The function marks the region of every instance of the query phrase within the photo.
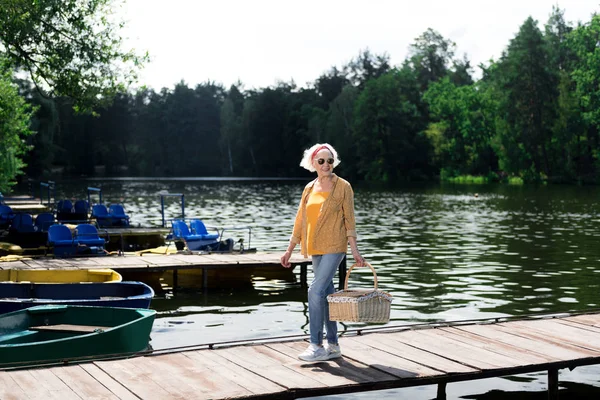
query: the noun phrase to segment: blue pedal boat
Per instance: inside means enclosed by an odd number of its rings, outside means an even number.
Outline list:
[[[72,305],[133,308],[148,309],[155,291],[145,283],[132,281],[125,282],[101,283],[90,282],[76,283],[42,283],[24,282],[20,283],[8,282],[0,282],[0,314],[11,312],[41,305]]]

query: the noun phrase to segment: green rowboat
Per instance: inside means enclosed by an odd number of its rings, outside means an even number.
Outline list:
[[[80,362],[109,355],[113,356],[128,356],[147,349],[156,311],[145,309],[79,306],[49,305],[35,307],[0,315],[0,368],[6,368],[57,363]]]

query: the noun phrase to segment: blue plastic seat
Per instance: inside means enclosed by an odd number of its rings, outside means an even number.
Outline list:
[[[11,224],[11,228],[19,233],[28,233],[36,231],[35,227],[33,223],[33,219],[31,215],[27,213],[17,213],[14,217]]]
[[[203,236],[202,237],[202,239],[209,240],[215,240],[219,238],[219,234],[209,234],[204,223],[200,220],[191,220],[190,223],[191,230],[194,234]]]
[[[173,220],[172,223],[173,232],[173,236],[175,239],[194,240],[199,240],[203,239],[202,235],[192,234],[189,229],[187,225],[184,221],[178,220]]]
[[[15,215],[13,211],[10,206],[6,205],[0,205],[0,228],[5,228],[9,226]]]
[[[37,229],[37,231],[47,232],[50,226],[54,224],[55,221],[54,216],[52,213],[40,213],[35,219],[34,225]]]
[[[59,222],[62,221],[71,221],[75,219],[75,213],[73,205],[71,201],[67,199],[63,199],[57,203],[56,212],[56,218]]]
[[[52,246],[54,251],[54,255],[58,256],[75,255],[77,251],[78,241],[73,238],[71,231],[67,226],[58,224],[49,227],[48,232],[48,243]]]
[[[88,219],[89,209],[89,205],[87,201],[85,200],[77,200],[74,204],[73,208],[75,214],[73,218],[80,221],[84,221]]]
[[[94,204],[92,208],[91,218],[95,218],[99,227],[110,227],[112,224],[112,217],[109,215],[108,210],[105,205],[101,204]]]
[[[113,226],[129,226],[129,221],[130,217],[126,214],[122,205],[118,204],[111,204],[109,207],[109,214],[112,218]]]
[[[189,250],[207,250],[218,242],[218,235],[205,234],[199,234],[191,233],[186,223],[180,220],[173,220],[172,223],[173,233],[173,237],[177,243],[183,241]]]
[[[98,247],[103,249],[105,245],[105,239],[99,237],[98,230],[94,225],[90,224],[79,224],[76,228],[76,239],[80,245],[81,244],[88,246]]]

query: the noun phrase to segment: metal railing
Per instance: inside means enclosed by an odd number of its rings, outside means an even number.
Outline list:
[[[47,199],[47,205],[49,206],[54,203],[55,195],[55,182],[53,181],[50,181],[46,182],[40,182],[40,204],[43,204],[44,194],[44,188],[46,189]]]
[[[168,194],[170,193],[162,193],[160,194],[161,202],[161,208],[162,226],[164,229],[165,225],[165,207],[164,203],[165,197],[180,197],[181,201],[181,219],[185,219],[185,198],[184,194],[178,193]]]

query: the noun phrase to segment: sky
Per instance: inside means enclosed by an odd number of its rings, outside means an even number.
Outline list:
[[[190,87],[208,81],[222,84],[227,88],[238,81],[243,83],[243,89],[258,89],[276,85],[280,81],[289,82],[293,80],[299,87],[307,87],[319,77],[335,66],[339,68],[358,56],[362,50],[369,49],[372,54],[388,53],[392,65],[400,65],[405,59],[414,40],[430,27],[456,44],[456,56],[461,58],[464,53],[474,66],[498,58],[529,15],[537,21],[542,31],[555,4],[564,11],[565,19],[573,24],[590,22],[593,12],[600,12],[600,0],[458,0],[299,0],[127,0],[118,12],[127,25],[121,32],[126,48],[135,48],[138,53],[149,52],[151,62],[141,70],[139,83],[155,89],[170,88],[182,80]]]

